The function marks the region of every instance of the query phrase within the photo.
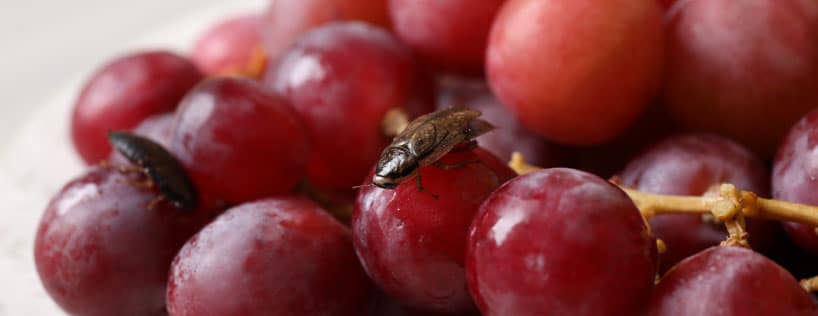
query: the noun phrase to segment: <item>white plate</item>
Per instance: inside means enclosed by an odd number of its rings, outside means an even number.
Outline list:
[[[0,200],[3,204],[0,208],[0,285],[0,316],[36,315],[63,315],[42,288],[34,267],[32,251],[34,234],[41,214],[50,197],[68,180],[82,172],[84,167],[75,154],[68,136],[68,127],[70,108],[86,76],[106,60],[99,60],[96,64],[88,65],[84,74],[72,80],[53,95],[52,99],[37,107],[28,121],[24,122],[12,138],[0,157]],[[262,9],[267,1],[263,0],[238,0],[221,3],[194,10],[188,14],[158,27],[145,24],[145,30],[151,30],[126,46],[132,49],[143,48],[167,48],[178,51],[185,51],[199,32],[219,19],[229,14]]]

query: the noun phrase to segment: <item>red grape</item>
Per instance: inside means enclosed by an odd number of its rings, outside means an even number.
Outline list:
[[[502,102],[508,106],[529,129],[555,141],[583,145],[596,144],[613,138],[633,123],[648,105],[660,79],[663,57],[663,42],[662,11],[657,0],[586,0],[566,1],[510,0],[502,8],[492,28],[487,51],[487,70],[489,83]]]
[[[311,183],[319,188],[353,191],[350,187],[360,184],[390,139],[380,131],[384,115],[391,109],[403,107],[412,117],[435,109],[433,89],[418,70],[409,51],[385,30],[358,22],[328,23],[304,35],[283,57],[278,67],[267,72],[265,83],[288,98],[304,119],[313,146],[308,166],[308,177]]]
[[[195,42],[191,56],[192,61],[204,72],[211,75],[241,71],[252,63],[256,50],[261,48],[262,43],[261,34],[261,16],[254,14],[243,14],[226,19],[206,30]]]
[[[387,10],[387,0],[273,0],[270,4],[263,18],[263,35],[264,43],[271,61],[277,61],[292,44],[304,33],[329,22],[358,20],[371,23],[388,28],[390,23]]]
[[[464,268],[464,256],[467,230],[480,204],[495,188],[514,175],[513,171],[492,155],[478,148],[473,150],[450,152],[439,161],[446,165],[466,164],[461,167],[447,170],[434,166],[426,166],[419,169],[423,191],[419,190],[415,181],[407,180],[392,191],[372,186],[365,186],[359,190],[352,221],[355,248],[370,277],[388,294],[403,304],[420,309],[439,312],[466,312],[474,308],[467,289]]]
[[[736,185],[739,189],[752,191],[761,196],[769,196],[768,173],[764,165],[752,152],[728,139],[708,134],[679,134],[667,138],[651,147],[630,162],[620,175],[623,185],[630,186],[641,191],[664,194],[687,195],[703,195],[719,184],[728,182]]]
[[[439,68],[465,73],[482,74],[489,31],[495,16],[505,0],[484,0],[480,1],[460,0],[389,0],[389,11],[394,27],[396,35],[427,61]]]
[[[773,198],[811,205],[818,205],[818,158],[815,154],[818,147],[818,111],[812,111],[793,126],[782,143],[775,158],[772,176]],[[818,235],[815,228],[804,224],[792,223],[785,223],[784,228],[790,236],[799,246],[813,254],[818,255]]]
[[[708,1],[686,1],[673,10],[668,23],[668,60],[664,83],[663,102],[679,122],[692,129],[717,133],[735,139],[767,158],[772,156],[777,145],[789,127],[803,115],[818,105],[818,43],[818,2],[811,0],[712,0]]]
[[[71,123],[71,135],[76,149],[86,163],[96,163],[108,156],[112,150],[106,138],[108,131],[131,129],[147,117],[155,114],[173,111],[186,92],[203,77],[193,64],[185,58],[166,51],[146,51],[120,57],[98,70],[86,83],[74,106]]]
[[[212,206],[218,202],[236,204],[269,196],[290,193],[304,176],[309,147],[302,122],[286,100],[252,80],[235,78],[220,78],[206,81],[194,88],[181,102],[177,113],[176,126],[171,143],[170,150],[189,171],[203,199],[203,205]]]
[[[471,226],[467,245],[466,262],[469,289],[481,311],[486,315],[637,315],[649,296],[652,288],[657,264],[657,253],[655,241],[637,208],[626,194],[605,180],[578,170],[557,168],[542,170],[517,177],[500,187],[484,202]]]
[[[167,294],[169,315],[221,316],[242,315],[363,315],[369,310],[369,297],[373,290],[352,248],[350,231],[310,200],[288,197],[262,200],[237,206],[224,213],[195,236],[184,246],[173,263]]]
[[[818,308],[811,297],[788,272],[770,260],[751,250],[738,247],[712,247],[681,262],[664,275],[656,288],[646,309],[645,315],[651,316],[716,315],[730,316],[775,315],[818,315]]]
[[[727,139],[718,136],[706,134],[682,134],[670,137],[654,145],[630,162],[620,175],[621,184],[645,192],[680,195],[696,195],[717,194],[712,190],[722,183],[731,183],[740,189],[752,191],[760,196],[769,196],[769,182],[768,171],[761,161],[749,150]],[[662,214],[653,217],[648,221],[656,237],[663,240],[669,250],[661,256],[661,273],[681,260],[711,246],[717,245],[728,237],[724,224],[714,221],[706,222],[701,215]],[[770,221],[747,219],[747,225],[751,244],[758,249],[771,249],[771,238],[777,230],[777,222]]]
[[[73,315],[165,315],[165,286],[172,259],[188,238],[204,225],[206,218],[199,212],[183,212],[164,201],[154,202],[159,196],[157,191],[136,184],[148,180],[144,175],[137,173],[121,173],[115,169],[95,166],[82,176],[67,184],[50,202],[42,218],[36,237],[34,255],[36,266],[45,289],[64,310]]]

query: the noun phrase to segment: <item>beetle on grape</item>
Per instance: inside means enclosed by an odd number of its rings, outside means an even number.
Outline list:
[[[422,191],[422,187],[418,169],[423,166],[435,164],[440,158],[460,144],[475,145],[473,139],[495,128],[490,123],[478,118],[482,113],[478,110],[456,107],[444,109],[421,116],[412,121],[405,129],[394,138],[391,144],[384,149],[376,166],[375,173],[372,179],[373,185],[386,189],[393,189],[406,180],[415,177],[418,187]]]
[[[197,194],[193,183],[179,161],[163,147],[150,139],[127,132],[121,131],[115,131],[108,134],[109,141],[115,149],[150,178],[152,184],[156,185],[164,198],[168,199],[178,208],[182,210],[189,210],[197,208]]]

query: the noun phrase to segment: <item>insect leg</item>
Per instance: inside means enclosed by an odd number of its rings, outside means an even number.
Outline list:
[[[148,177],[146,177],[146,180],[142,181],[130,181],[129,184],[134,187],[138,188],[142,188],[151,189],[155,186],[155,183]]]
[[[126,174],[131,173],[140,173],[143,171],[140,167],[132,165],[127,165],[123,166],[123,165],[114,164],[106,160],[104,160],[99,163],[99,164],[102,168],[111,169],[118,171],[118,172]]]
[[[478,147],[478,144],[476,140],[469,140],[464,142],[457,145],[451,149],[451,152],[459,152],[466,151],[474,149]]]
[[[159,195],[151,201],[148,205],[148,210],[154,210],[154,209],[160,202],[165,201],[167,200],[164,195]]]
[[[462,168],[472,164],[478,164],[485,165],[482,161],[478,160],[473,160],[475,161],[466,161],[458,163],[452,164],[446,164],[439,161],[432,163],[432,165],[440,169],[447,170],[453,170]]]
[[[439,196],[427,190],[423,187],[421,178],[420,173],[418,171],[415,177],[416,183],[416,188],[417,186],[419,192],[425,192],[431,195],[434,199],[438,199],[440,197]]]

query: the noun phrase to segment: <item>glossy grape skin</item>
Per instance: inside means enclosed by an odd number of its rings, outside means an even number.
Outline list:
[[[381,129],[383,119],[388,110],[401,107],[412,117],[434,110],[434,87],[420,71],[407,48],[385,30],[359,22],[340,22],[327,24],[304,35],[283,57],[277,68],[268,70],[264,82],[289,100],[304,120],[313,146],[307,170],[309,182],[319,188],[347,190],[363,182],[365,176],[391,138],[384,135]]]
[[[344,21],[362,21],[389,28],[390,22],[387,10],[387,0],[276,0],[271,2],[265,13],[263,20],[263,38],[265,47],[272,63],[276,63],[295,41],[305,33],[326,23]]]
[[[183,57],[167,51],[144,51],[118,57],[98,70],[86,83],[74,105],[71,121],[71,135],[75,148],[83,160],[89,164],[96,163],[110,155],[111,149],[106,137],[110,130],[129,130],[151,115],[173,111],[186,92],[202,79],[202,75],[190,61]]]
[[[812,111],[793,126],[779,147],[773,166],[772,181],[773,198],[793,202],[811,205],[818,205],[818,164],[818,159],[814,154],[818,144],[818,111]],[[793,241],[801,247],[814,255],[818,255],[818,234],[813,227],[799,223],[785,222],[783,226]]]
[[[714,0],[710,1],[688,1],[679,4],[668,18],[667,32],[668,54],[662,100],[677,121],[690,129],[717,133],[736,140],[754,150],[765,158],[770,158],[789,127],[803,115],[818,105],[818,90],[814,88],[818,80],[818,35],[818,2],[810,0],[754,0],[746,1]]]
[[[748,249],[736,247],[711,247],[679,263],[664,276],[656,287],[646,310],[646,316],[721,315],[725,316],[782,315],[818,315],[818,308],[812,298],[787,271],[763,256]]]
[[[473,161],[457,169],[445,170],[435,166],[420,167],[421,183],[425,191],[419,191],[414,179],[407,180],[393,190],[383,189],[373,186],[365,186],[359,190],[352,219],[352,226],[355,248],[368,274],[383,291],[405,305],[432,312],[451,313],[467,312],[475,308],[467,290],[463,263],[467,230],[480,204],[498,186],[516,174],[492,154],[478,148],[470,151],[450,152],[439,161],[444,164],[451,165]]]
[[[484,0],[480,1],[462,0],[389,0],[389,11],[396,35],[408,45],[428,63],[432,64],[437,69],[450,70],[458,73],[475,74],[481,74],[483,69],[488,36],[494,18],[505,0]]]
[[[251,63],[256,49],[262,48],[262,38],[261,34],[262,22],[261,16],[254,14],[241,14],[225,19],[205,30],[195,42],[191,54],[192,61],[206,74],[215,75],[240,71]]]
[[[484,202],[470,229],[467,246],[466,265],[469,289],[483,315],[637,315],[650,296],[657,264],[657,253],[655,241],[638,210],[625,193],[601,178],[574,169],[554,168],[519,176],[500,187]]]
[[[113,168],[93,166],[85,174],[70,182],[51,200],[40,222],[35,241],[34,258],[41,281],[49,294],[65,311],[73,315],[139,315],[165,315],[165,287],[171,261],[184,242],[204,225],[207,218],[199,212],[180,211],[167,202],[159,202],[149,209],[149,205],[160,196],[157,191],[136,185],[147,180],[144,175],[137,173],[123,174]]]
[[[567,1],[509,0],[500,11],[491,30],[486,63],[488,81],[500,100],[510,108],[527,128],[553,141],[578,145],[593,145],[612,139],[633,123],[648,105],[660,81],[663,58],[663,43],[662,10],[657,0],[589,0]]]
[[[760,159],[747,149],[725,138],[709,134],[693,134],[677,134],[667,138],[649,148],[630,162],[619,175],[622,185],[646,192],[664,194],[701,196],[707,194],[716,195],[715,189],[722,183],[732,183],[739,189],[751,191],[762,197],[769,197],[769,172]],[[705,221],[701,215],[662,214],[650,218],[649,223],[656,237],[663,240],[669,250],[660,257],[660,273],[665,271],[681,260],[709,247],[717,245],[728,237],[723,223]],[[772,239],[777,231],[777,223],[773,221],[746,219],[751,244],[756,249],[768,249],[773,246]]]
[[[169,151],[175,155],[189,172],[203,200],[202,205],[212,206],[218,204],[232,205],[265,197],[290,193],[304,176],[309,149],[309,145],[303,123],[287,101],[260,84],[249,79],[229,78],[207,80],[195,88],[181,102],[176,116],[175,127]]]
[[[364,315],[369,309],[369,296],[373,290],[352,249],[350,231],[313,202],[304,198],[284,197],[257,201],[240,205],[225,212],[190,240],[179,253],[172,266],[167,295],[169,313],[173,316],[193,315],[197,316],[216,315],[220,316],[243,315]]]

